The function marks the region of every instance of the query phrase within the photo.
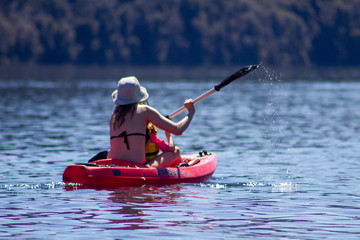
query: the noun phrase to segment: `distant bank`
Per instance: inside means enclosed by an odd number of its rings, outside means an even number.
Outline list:
[[[292,66],[360,66],[360,20],[358,13],[360,6],[360,0],[317,0],[309,1],[287,0],[240,0],[216,0],[212,1],[194,0],[151,0],[119,1],[115,0],[103,1],[75,0],[52,1],[46,0],[13,0],[0,2],[0,65],[19,63],[54,64],[151,65],[199,66],[206,65],[246,65],[262,62],[267,65],[287,67]]]

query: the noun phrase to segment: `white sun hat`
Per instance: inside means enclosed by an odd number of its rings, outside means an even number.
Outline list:
[[[120,79],[118,83],[118,89],[113,92],[112,94],[112,98],[115,105],[126,105],[136,103],[143,101],[145,101],[149,96],[147,92],[146,88],[142,87],[136,77],[132,76],[128,76],[130,77],[125,77]]]

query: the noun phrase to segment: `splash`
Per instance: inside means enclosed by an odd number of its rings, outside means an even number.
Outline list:
[[[280,183],[272,184],[272,192],[289,193],[296,192],[300,191],[300,186],[297,184],[290,182],[286,182],[284,183]]]
[[[50,182],[52,183],[47,183],[29,184],[8,184],[0,185],[0,189],[8,190],[24,188],[27,189],[49,189],[62,188],[67,185],[66,184],[62,182]]]
[[[285,91],[284,93],[283,75],[269,68],[262,66],[263,71],[264,69],[265,76],[258,80],[263,83],[262,87],[264,90],[262,93],[263,104],[261,114],[259,117],[259,124],[264,127],[262,130],[264,139],[267,140],[271,149],[277,148],[283,141],[284,135],[284,130],[286,127],[287,123],[283,116],[286,108],[284,105],[286,96]]]
[[[241,188],[266,188],[271,187],[271,192],[276,193],[288,193],[297,192],[300,190],[300,186],[298,184],[290,182],[276,183],[251,182],[241,182],[239,183],[202,183],[198,184],[198,186],[207,188],[222,189],[228,189],[240,187]]]

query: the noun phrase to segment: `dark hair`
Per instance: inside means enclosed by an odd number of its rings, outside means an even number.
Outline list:
[[[132,116],[133,116],[135,110],[138,103],[134,103],[134,104],[123,105],[119,105],[115,108],[113,113],[111,117],[111,124],[113,124],[114,129],[119,128],[125,121],[125,115],[129,112],[131,112]]]

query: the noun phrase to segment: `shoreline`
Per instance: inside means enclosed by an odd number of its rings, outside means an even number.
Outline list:
[[[96,79],[113,80],[119,79],[124,76],[136,75],[138,78],[150,81],[177,81],[186,79],[194,81],[209,80],[220,80],[225,78],[243,66],[205,66],[146,66],[100,65],[58,65],[16,64],[12,65],[0,65],[0,81],[13,80],[61,80],[65,81],[78,80],[92,80]],[[247,75],[247,79],[256,79],[263,78],[264,72],[268,74],[275,75],[278,80],[285,81],[360,81],[360,71],[359,67],[298,67],[286,68],[263,66],[258,70]]]

